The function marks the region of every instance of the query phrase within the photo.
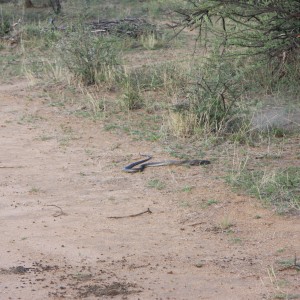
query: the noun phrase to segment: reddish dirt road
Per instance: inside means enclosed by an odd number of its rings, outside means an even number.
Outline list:
[[[0,153],[0,235],[0,299],[110,299],[229,299],[272,299],[279,296],[300,294],[299,272],[294,268],[284,268],[284,262],[292,261],[296,253],[300,258],[300,216],[279,216],[269,210],[262,208],[258,200],[233,193],[221,180],[215,179],[216,166],[188,168],[184,167],[167,167],[148,169],[143,173],[127,174],[122,172],[123,166],[139,157],[138,153],[151,153],[157,158],[168,158],[160,145],[153,143],[133,140],[126,135],[117,135],[104,131],[102,123],[76,117],[71,112],[72,108],[51,106],[34,88],[27,87],[26,82],[13,85],[1,85],[0,90]],[[152,212],[133,217],[125,217],[148,210]],[[150,188],[154,182],[164,184],[159,188]]]

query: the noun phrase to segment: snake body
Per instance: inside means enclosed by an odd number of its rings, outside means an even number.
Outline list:
[[[169,160],[157,162],[146,162],[153,158],[151,157],[153,156],[145,155],[141,155],[143,156],[147,156],[147,158],[134,162],[124,167],[123,170],[124,171],[128,173],[132,173],[141,172],[147,167],[169,166],[174,165],[186,165],[193,166],[206,165],[210,164],[210,161],[208,160]]]

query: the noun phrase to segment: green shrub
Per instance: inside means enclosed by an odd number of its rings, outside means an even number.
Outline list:
[[[242,94],[241,85],[242,77],[238,70],[233,62],[224,60],[215,57],[204,61],[192,75],[190,81],[195,83],[188,85],[185,89],[186,96],[184,105],[178,105],[174,107],[172,112],[181,115],[183,118],[179,118],[181,122],[185,120],[189,123],[188,128],[182,132],[188,132],[192,135],[197,131],[203,131],[207,133],[219,133],[226,134],[236,132],[240,127],[240,123],[245,121],[243,111],[240,104]]]
[[[192,0],[187,1],[192,4],[191,8],[179,10],[178,11],[182,16],[182,22],[183,26],[200,30],[200,36],[209,43],[214,41],[214,37],[218,37],[220,47],[224,49],[232,49],[237,53],[245,55],[260,55],[265,58],[276,59],[291,54],[298,51],[300,43],[298,35],[300,26],[299,11],[299,0],[279,1],[260,1],[246,0],[242,1],[230,0],[225,1],[221,0],[201,1],[196,2]]]
[[[5,16],[0,16],[0,37],[3,36],[7,35],[11,30],[12,29],[9,19]]]
[[[186,27],[199,30],[198,40],[202,46],[209,50],[209,56],[207,60],[202,66],[198,73],[194,74],[192,81],[196,82],[190,90],[186,92],[188,105],[182,110],[176,113],[183,115],[196,126],[195,130],[188,130],[192,132],[199,128],[204,132],[230,133],[237,134],[238,139],[244,140],[247,134],[252,134],[249,124],[250,120],[244,112],[251,111],[251,99],[260,97],[262,102],[264,96],[279,93],[286,94],[292,94],[290,98],[299,99],[299,50],[300,39],[297,34],[300,22],[296,12],[299,7],[299,1],[254,1],[250,0],[240,1],[231,0],[227,1],[217,0],[196,2],[187,0],[192,6],[178,10],[182,18],[181,29]],[[244,136],[240,135],[240,128],[244,128]]]
[[[121,57],[119,40],[114,37],[108,36],[97,36],[84,29],[74,32],[70,32],[57,46],[61,59],[65,65],[74,76],[77,79],[88,85],[104,82],[115,82],[123,73],[123,69],[121,65]]]

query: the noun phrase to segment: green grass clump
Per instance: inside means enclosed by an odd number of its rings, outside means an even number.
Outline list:
[[[228,178],[228,182],[236,188],[246,191],[247,193],[256,197],[262,200],[267,204],[276,207],[278,213],[284,213],[296,211],[300,211],[300,167],[288,167],[288,168],[273,170],[254,170],[250,171],[245,169],[234,175]]]

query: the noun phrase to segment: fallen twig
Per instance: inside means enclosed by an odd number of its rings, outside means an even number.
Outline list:
[[[60,211],[60,212],[53,214],[53,217],[58,217],[62,215],[66,215],[66,214],[62,209],[62,208],[56,205],[45,205],[48,206],[53,206],[61,210]]]
[[[115,219],[126,218],[135,217],[139,216],[143,214],[149,213],[150,214],[153,212],[148,208],[147,210],[140,213],[130,215],[126,216],[118,216],[106,217],[109,218]]]
[[[206,223],[204,222],[196,222],[198,223],[188,224],[188,226],[192,226],[192,227],[200,225]]]
[[[137,38],[147,33],[158,34],[157,26],[153,24],[148,23],[145,19],[135,18],[123,18],[125,19],[113,20],[99,20],[88,23],[91,28],[93,33],[108,34],[114,34],[130,36],[130,37]]]

